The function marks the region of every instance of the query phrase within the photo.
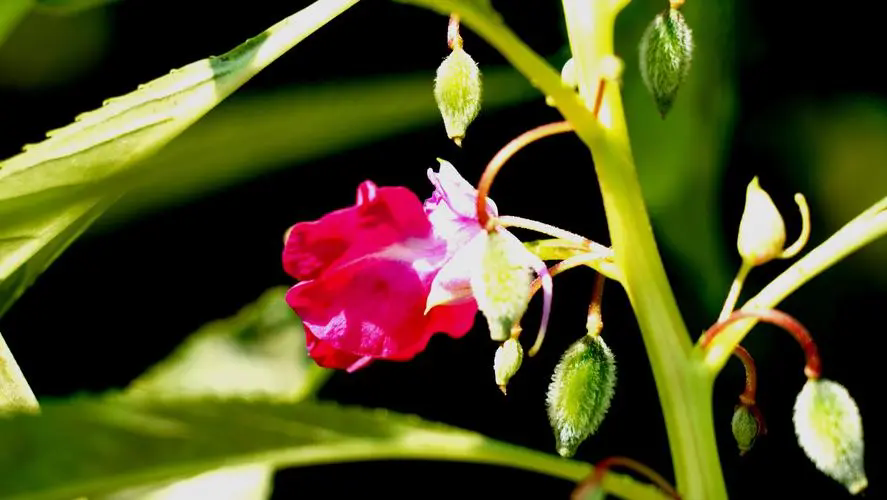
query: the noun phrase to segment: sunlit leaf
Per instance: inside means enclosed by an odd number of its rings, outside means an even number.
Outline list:
[[[34,0],[2,0],[0,3],[0,46],[32,6]]]
[[[412,458],[467,461],[515,466],[579,481],[591,470],[588,465],[492,440],[475,433],[392,413],[315,403],[282,403],[263,400],[204,399],[188,401],[113,401],[91,397],[65,402],[43,404],[41,416],[18,416],[0,420],[0,475],[0,497],[9,500],[42,500],[99,495],[129,487],[191,475],[222,466],[235,466],[268,461],[280,467],[348,461]],[[607,474],[603,487],[622,496],[641,499],[663,499],[656,489],[616,474]]]
[[[37,8],[52,12],[57,12],[66,14],[114,3],[120,2],[122,0],[35,0]]]
[[[24,152],[0,163],[0,271],[0,315],[4,312],[46,266],[96,216],[90,214],[121,194],[119,189],[110,194],[90,194],[85,201],[76,199],[96,182],[122,172],[158,150],[282,54],[335,16],[354,4],[357,0],[317,1],[225,54],[197,61],[140,87],[135,92],[109,100],[97,110],[80,115],[72,124],[48,133],[48,140],[26,147]],[[27,265],[29,258],[40,253],[47,244],[55,249],[36,266]],[[71,224],[77,225],[78,231],[70,231]],[[38,221],[29,222],[31,217],[38,217]]]
[[[312,87],[279,90],[253,95],[237,95],[187,131],[156,155],[146,160],[137,169],[145,175],[137,183],[140,187],[115,206],[112,217],[126,217],[229,185],[281,168],[333,153],[337,153],[423,126],[434,125],[444,129],[431,92],[433,72],[428,72]],[[516,71],[502,67],[484,68],[484,80],[487,91],[481,120],[492,111],[527,100],[537,95],[530,85]]]
[[[233,317],[210,323],[193,334],[174,353],[131,384],[123,396],[129,398],[159,398],[213,396],[262,396],[276,400],[295,402],[311,397],[330,374],[329,370],[319,368],[307,355],[305,348],[305,335],[300,321],[284,301],[286,287],[268,289],[255,303],[246,307]],[[107,500],[186,500],[194,498],[211,498],[215,500],[259,500],[269,497],[274,469],[273,464],[257,464],[217,469],[188,478],[167,483],[131,488],[107,496]]]

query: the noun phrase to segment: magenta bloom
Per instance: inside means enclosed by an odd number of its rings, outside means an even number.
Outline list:
[[[462,238],[461,227],[470,225],[470,220],[451,219],[444,225],[443,206],[461,197],[463,193],[450,192],[448,182],[453,180],[441,174],[434,196],[423,206],[415,194],[402,187],[379,187],[367,180],[358,187],[356,205],[330,213],[316,221],[299,223],[292,227],[286,239],[283,260],[285,270],[300,282],[289,290],[285,299],[304,322],[309,354],[321,366],[356,370],[375,359],[408,360],[423,350],[434,333],[441,332],[457,338],[467,334],[473,323],[478,307],[470,294],[462,294],[426,307],[432,283],[449,260]],[[476,220],[472,223],[480,231]]]

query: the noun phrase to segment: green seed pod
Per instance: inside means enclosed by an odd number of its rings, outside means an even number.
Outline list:
[[[488,322],[491,339],[502,343],[509,339],[513,327],[526,310],[531,297],[533,273],[528,258],[533,257],[518,239],[504,229],[498,229],[490,233],[479,235],[481,246],[479,264],[470,277],[470,284],[479,309],[484,315]]]
[[[735,410],[731,422],[732,432],[738,446],[741,455],[743,455],[751,449],[759,432],[759,428],[758,421],[748,407],[744,405],[738,405]]]
[[[482,88],[481,79],[481,74],[475,61],[460,47],[456,47],[437,69],[434,90],[434,96],[443,119],[448,137],[452,139],[460,146],[467,128],[477,115],[480,109]]]
[[[861,418],[856,404],[844,387],[832,381],[819,379],[808,379],[795,401],[793,420],[799,444],[818,469],[842,484],[853,494],[857,494],[866,488],[868,484],[863,462],[864,443]]]
[[[555,434],[557,451],[562,456],[571,457],[581,443],[598,429],[610,405],[614,392],[616,380],[616,368],[614,356],[601,337],[586,335],[571,346],[565,353],[555,369],[547,396],[548,415]]]
[[[758,179],[756,176],[747,186],[746,201],[737,236],[737,249],[743,260],[750,265],[759,265],[767,262],[777,257],[782,253],[786,238],[785,225],[780,213],[768,193],[760,187]]]
[[[691,65],[693,48],[692,33],[680,11],[670,8],[668,11],[658,14],[646,30],[642,37],[639,50],[640,70],[644,83],[653,96],[659,111],[663,118],[671,108],[679,88],[687,76]]]
[[[498,347],[494,356],[494,370],[496,383],[505,395],[507,385],[511,378],[516,374],[522,363],[524,352],[520,343],[516,338],[512,337]]]

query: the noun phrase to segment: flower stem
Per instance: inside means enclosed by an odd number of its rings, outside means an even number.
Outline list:
[[[602,303],[604,288],[607,277],[602,274],[598,273],[596,277],[588,310],[586,325],[587,334],[593,336],[599,335],[603,328],[602,313]]]
[[[496,218],[496,224],[505,227],[516,227],[530,230],[581,245],[588,248],[591,251],[602,255],[607,254],[612,254],[612,250],[585,237],[557,227],[552,225],[530,219],[514,216],[500,216]],[[479,195],[478,199],[482,199]]]
[[[30,412],[37,412],[39,407],[37,400],[1,334],[0,336],[0,414],[19,411]]]
[[[601,257],[593,253],[585,253],[568,258],[552,266],[548,269],[549,275],[552,277],[565,271],[583,265],[588,265],[591,267],[592,263],[599,262]],[[599,272],[592,301],[592,306],[594,306],[596,296],[598,305],[597,310],[599,316],[599,310],[600,300],[603,290],[603,282],[606,278],[604,274]],[[528,352],[529,357],[535,356],[541,348],[544,339],[544,335],[538,335],[533,345]],[[541,276],[532,281],[530,296],[531,298],[541,288],[543,280]],[[513,329],[513,334],[518,337],[521,331],[519,324],[521,318],[518,318]]]
[[[855,218],[821,244],[809,252],[781,274],[744,305],[741,310],[759,310],[770,309],[805,283],[853,252],[887,233],[887,196]],[[703,353],[705,364],[712,373],[717,373],[724,365],[734,349],[757,322],[754,317],[730,324],[715,338]]]
[[[627,457],[613,456],[601,460],[595,464],[594,470],[574,491],[571,496],[571,500],[584,500],[588,498],[593,498],[589,495],[596,491],[609,471],[615,466],[621,466],[629,469],[645,477],[658,487],[671,498],[680,500],[680,496],[671,484],[653,469],[638,461]]]
[[[780,254],[777,258],[784,259],[788,259],[793,257],[801,251],[809,240],[811,229],[811,225],[809,207],[803,194],[797,193],[794,198],[800,210],[802,221],[802,230],[797,240]]]
[[[447,37],[447,41],[449,48],[454,50],[463,47],[463,40],[460,33],[460,17],[456,14],[451,14],[448,24]]]
[[[750,262],[743,260],[735,278],[734,279],[723,307],[717,321],[721,321],[727,318],[734,309],[740,295],[745,280],[753,266]]]
[[[741,403],[748,406],[752,406],[756,404],[756,399],[757,377],[755,362],[750,353],[743,346],[737,346],[733,354],[742,362],[745,373],[745,388],[743,392],[739,397]]]
[[[634,163],[619,86],[609,84],[604,91],[598,119],[589,124],[583,121],[574,123],[577,134],[590,148],[601,189],[615,257],[623,275],[623,283],[637,318],[655,379],[665,420],[678,490],[687,499],[719,500],[727,497],[720,466],[711,407],[712,378],[704,373],[690,359],[690,341],[660,258]],[[605,60],[614,56],[613,38],[615,18],[625,1],[563,0],[570,43],[579,81],[579,92],[584,102],[590,103]],[[568,100],[561,107],[557,94],[552,94],[555,102],[572,122]]]
[[[477,207],[477,216],[481,226],[488,228],[489,216],[486,209],[486,200],[495,177],[499,171],[509,159],[521,149],[533,142],[542,138],[571,131],[573,126],[567,121],[561,121],[540,126],[523,133],[504,146],[489,162],[478,184]]]
[[[821,360],[819,356],[818,349],[807,329],[798,321],[790,315],[774,309],[768,310],[740,310],[733,313],[727,318],[710,327],[701,337],[699,343],[701,348],[705,349],[718,334],[724,331],[731,324],[742,319],[751,318],[778,326],[793,336],[805,353],[806,363],[804,370],[807,377],[813,379],[819,378],[821,371]]]

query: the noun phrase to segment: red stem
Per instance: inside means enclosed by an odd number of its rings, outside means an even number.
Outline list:
[[[594,105],[593,114],[596,118],[599,114],[602,103],[606,81],[605,79],[601,78],[599,81],[599,85],[596,94],[596,99]]]
[[[486,210],[486,199],[494,179],[498,172],[509,159],[522,148],[539,139],[556,134],[572,131],[574,127],[567,121],[561,121],[540,126],[525,132],[508,143],[491,159],[484,172],[478,185],[477,204],[477,218],[482,227],[488,228],[489,216]]]
[[[751,310],[737,310],[725,319],[714,324],[704,333],[700,340],[700,346],[704,348],[708,346],[714,337],[735,321],[751,318],[778,326],[793,336],[804,352],[806,357],[805,374],[808,378],[817,379],[821,373],[821,361],[816,345],[807,329],[793,317],[779,310],[772,309],[759,311]]]
[[[596,463],[592,474],[577,486],[571,496],[571,500],[584,500],[588,493],[592,492],[600,485],[603,478],[610,468],[616,466],[620,466],[625,467],[645,477],[657,486],[673,499],[680,500],[680,497],[676,490],[660,475],[656,471],[645,465],[635,460],[625,457],[616,456],[606,458]]]
[[[754,406],[756,403],[756,396],[757,378],[755,362],[749,352],[741,346],[737,346],[734,350],[733,354],[741,361],[744,367],[746,379],[744,392],[739,397],[741,403],[747,406]]]

